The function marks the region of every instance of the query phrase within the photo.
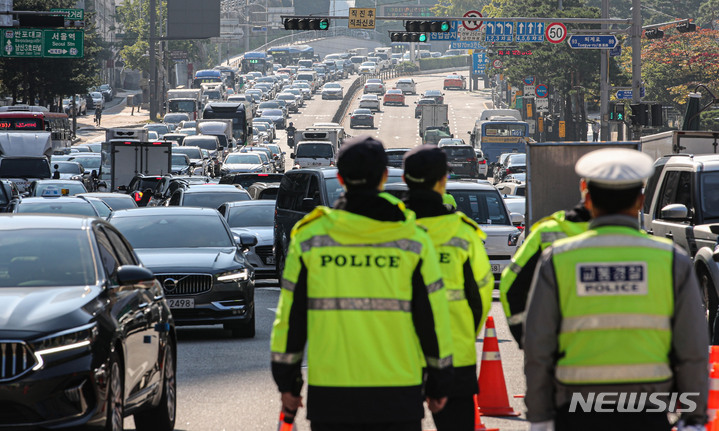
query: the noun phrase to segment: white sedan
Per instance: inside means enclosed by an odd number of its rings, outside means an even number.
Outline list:
[[[360,65],[358,73],[361,74],[376,74],[378,71],[378,67],[376,63],[375,62],[367,61],[369,62],[364,62]]]
[[[102,109],[104,109],[104,96],[99,92],[91,92],[90,95],[93,101],[93,107],[98,107],[98,106]]]
[[[360,97],[359,108],[364,108],[372,110],[379,112],[380,110],[380,100],[377,95],[373,94],[366,94]]]
[[[340,84],[336,83],[328,83],[323,86],[321,93],[322,100],[327,99],[343,99],[343,89]]]

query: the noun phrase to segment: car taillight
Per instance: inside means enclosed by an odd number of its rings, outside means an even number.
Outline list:
[[[351,120],[352,119],[356,118],[354,116],[350,116]]]
[[[482,164],[486,164],[486,160],[484,159],[480,160],[479,159],[478,164],[484,165]]]

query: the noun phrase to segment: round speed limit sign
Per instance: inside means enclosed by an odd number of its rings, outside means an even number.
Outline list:
[[[545,36],[548,41],[555,44],[560,43],[565,40],[567,33],[566,26],[562,23],[556,22],[547,26],[545,30]]]

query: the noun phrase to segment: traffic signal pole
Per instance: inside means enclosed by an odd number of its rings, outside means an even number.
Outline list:
[[[600,51],[600,59],[601,63],[600,68],[600,141],[608,141],[609,135],[609,99],[610,99],[609,92],[610,85],[609,82],[609,50],[604,49]],[[602,0],[601,5],[601,18],[609,18],[609,0]],[[608,25],[602,24],[602,29],[606,30]]]
[[[149,36],[149,89],[149,110],[150,120],[153,121],[157,118],[158,111],[157,106],[157,76],[156,53],[156,9],[156,0],[150,0],[149,5],[150,9]]]
[[[642,27],[641,4],[641,0],[632,0],[631,38],[632,54],[632,100],[635,104],[641,102],[641,41]],[[632,139],[637,140],[640,136],[641,125],[635,122],[633,128]]]

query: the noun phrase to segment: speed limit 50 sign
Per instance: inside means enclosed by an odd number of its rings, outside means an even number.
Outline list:
[[[559,22],[555,22],[548,25],[545,30],[545,36],[548,41],[555,44],[560,43],[564,41],[567,35],[567,30],[564,24]]]

